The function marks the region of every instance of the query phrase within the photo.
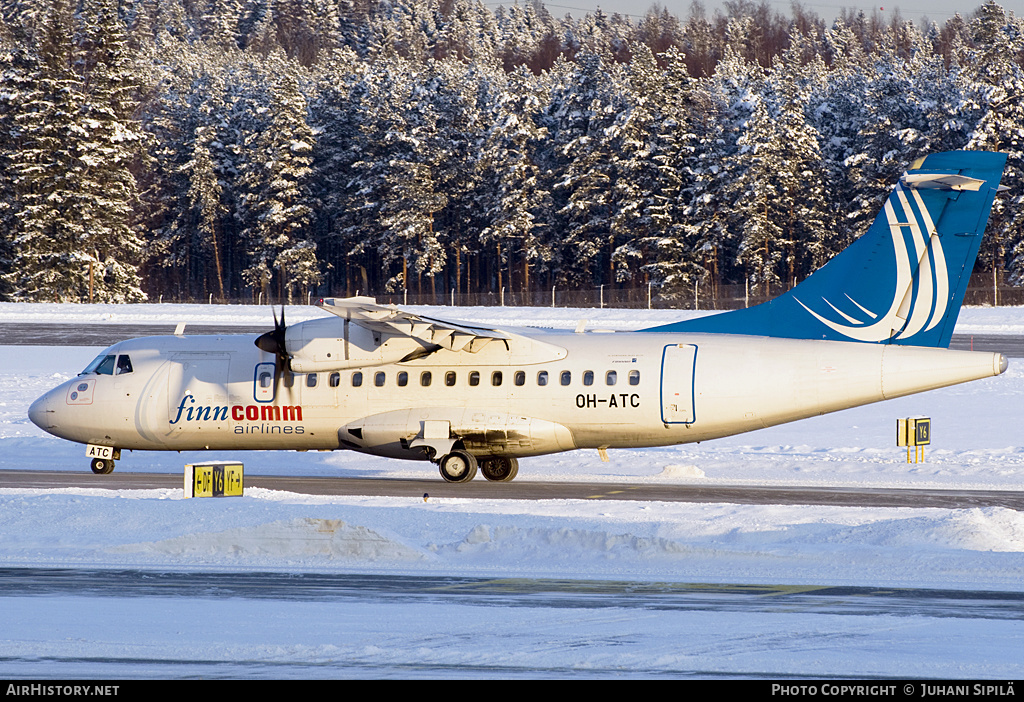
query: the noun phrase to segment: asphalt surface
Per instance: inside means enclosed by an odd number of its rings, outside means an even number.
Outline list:
[[[539,482],[519,480],[508,483],[494,483],[479,479],[465,484],[449,484],[439,478],[428,480],[285,476],[246,476],[244,486],[315,495],[349,495],[403,497],[421,500],[425,494],[432,498],[457,498],[539,500],[550,499],[621,500],[707,503],[852,506],[859,507],[966,508],[996,506],[1024,512],[1024,492],[992,490],[905,489],[737,485],[699,486],[675,484]],[[129,489],[183,488],[182,474],[132,473],[128,472],[97,475],[87,472],[0,470],[0,488],[55,488],[78,487],[118,490]]]
[[[10,680],[110,680],[121,697],[135,693],[135,681],[177,679],[505,679],[748,679],[760,686],[761,697],[771,696],[777,680],[862,680],[867,669],[872,687],[907,699],[930,695],[924,682],[906,682],[899,660],[933,671],[963,672],[961,645],[1013,650],[1024,613],[1024,592],[819,585],[732,584],[531,578],[489,578],[418,574],[231,571],[223,568],[194,572],[145,568],[4,567],[0,569],[0,602],[21,618],[45,622],[38,631],[8,646],[0,660],[0,675]],[[934,646],[926,666],[920,663],[920,637],[931,635],[957,642]],[[244,655],[232,656],[238,645],[224,644],[223,626],[245,633]],[[84,629],[64,598],[100,616]],[[739,615],[748,625],[708,630],[707,617],[734,623]],[[851,699],[836,683],[825,694]],[[877,669],[879,654],[898,663]],[[996,694],[1012,694],[1002,677]],[[475,646],[495,655],[474,657]],[[415,625],[402,626],[413,615]]]
[[[502,607],[619,609],[671,611],[778,611],[784,608],[803,613],[858,615],[901,612],[918,616],[1024,620],[1024,592],[840,586],[647,582],[529,578],[503,579],[448,576],[326,573],[222,572],[192,572],[125,569],[0,568],[0,597],[9,596],[74,594],[90,596],[243,599],[324,602],[343,600],[389,600],[397,597],[428,601]]]

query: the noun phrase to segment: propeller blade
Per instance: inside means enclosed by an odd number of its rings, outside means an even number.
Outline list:
[[[268,353],[273,353],[277,359],[278,369],[290,370],[290,358],[286,346],[286,335],[287,329],[285,321],[285,313],[283,305],[280,321],[277,317],[276,312],[272,307],[272,313],[274,317],[274,329],[259,336],[254,342],[257,347]]]

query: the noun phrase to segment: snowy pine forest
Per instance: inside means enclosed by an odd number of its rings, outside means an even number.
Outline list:
[[[150,299],[305,300],[307,296],[394,293],[436,295],[650,287],[658,295],[737,284],[769,289],[798,282],[864,231],[897,177],[920,155],[948,149],[999,150],[1011,156],[978,267],[991,279],[1024,286],[1024,20],[991,1],[941,24],[847,11],[831,24],[795,4],[788,15],[749,0],[729,0],[726,12],[708,13],[696,2],[684,18],[653,6],[642,19],[615,15],[556,16],[539,2],[488,7],[474,0],[0,0],[0,295],[11,300],[120,302]]]

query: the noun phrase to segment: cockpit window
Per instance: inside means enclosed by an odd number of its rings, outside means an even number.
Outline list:
[[[113,375],[116,355],[111,355],[101,354],[88,365],[79,375],[84,375],[94,373],[102,375]]]
[[[132,373],[133,369],[131,361],[128,355],[123,354],[118,356],[117,363],[116,374],[120,375]]]

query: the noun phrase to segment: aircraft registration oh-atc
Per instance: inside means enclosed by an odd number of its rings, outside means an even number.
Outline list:
[[[947,349],[1005,164],[1005,154],[949,151],[918,159],[899,180],[868,232],[789,292],[758,306],[631,332],[549,332],[493,328],[436,319],[361,298],[321,300],[327,316],[286,327],[283,313],[265,335],[161,336],[122,341],[103,351],[80,375],[43,395],[29,409],[30,420],[49,433],[87,445],[94,472],[109,473],[122,450],[352,450],[385,457],[433,461],[447,482],[469,481],[480,471],[490,481],[512,481],[522,458],[571,450],[652,447],[707,440],[999,374],[1008,366],[1003,355]]]

